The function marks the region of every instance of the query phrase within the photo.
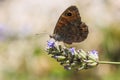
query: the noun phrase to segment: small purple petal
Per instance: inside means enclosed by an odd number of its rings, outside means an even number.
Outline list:
[[[53,56],[53,58],[58,59],[58,56]]]
[[[90,51],[94,54],[98,54],[99,53],[95,50]]]
[[[98,52],[95,50],[93,50],[88,53],[93,56],[97,59],[98,59]]]
[[[47,41],[47,45],[49,48],[53,48],[55,46],[55,42],[53,41]]]
[[[72,54],[73,55],[74,55],[75,49],[76,48],[71,48],[69,49]]]

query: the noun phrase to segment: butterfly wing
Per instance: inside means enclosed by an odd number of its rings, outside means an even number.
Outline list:
[[[82,22],[81,23],[81,18],[78,10],[76,6],[71,6],[65,10],[60,17],[58,21],[54,30],[53,36],[54,34],[53,38],[58,41],[63,41],[63,42],[68,44],[72,44],[72,42],[80,42],[82,41],[87,37],[88,33],[88,28],[86,24]]]

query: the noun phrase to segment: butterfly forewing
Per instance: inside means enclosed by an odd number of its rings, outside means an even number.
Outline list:
[[[54,30],[53,35],[52,37],[57,41],[63,41],[64,43],[71,44],[74,42],[80,42],[84,40],[84,38],[85,40],[88,34],[88,28],[86,24],[81,21],[81,18],[78,10],[76,6],[71,6],[65,10],[60,17],[58,21]]]

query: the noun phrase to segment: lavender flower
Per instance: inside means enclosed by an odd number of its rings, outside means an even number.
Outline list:
[[[72,55],[76,54],[75,53],[75,48],[71,48],[69,49]]]
[[[98,57],[97,53],[98,53],[97,51],[93,50],[89,52],[88,53],[81,49],[76,51],[75,48],[67,48],[61,45],[56,44],[55,41],[49,40],[51,41],[47,41],[47,45],[48,47],[47,52],[53,56],[51,57],[55,59],[59,62],[60,62],[61,65],[64,66],[65,69],[70,70],[79,70],[86,69],[90,68],[95,67],[98,65]]]
[[[53,48],[55,46],[55,42],[53,41],[47,41],[47,45],[49,48]]]
[[[89,53],[89,57],[90,56],[94,59],[98,59],[99,57],[98,56],[98,52],[95,50],[93,50],[87,53]]]

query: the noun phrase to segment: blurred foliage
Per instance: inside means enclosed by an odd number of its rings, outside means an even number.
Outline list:
[[[102,80],[120,80],[120,74],[119,76],[120,72],[120,68],[118,69],[117,70],[112,72],[113,73],[109,73],[109,74],[102,77]]]
[[[104,36],[103,40],[104,38],[103,44],[103,48],[105,52],[106,56],[107,57],[112,61],[120,61],[120,56],[119,58],[120,54],[120,30],[119,26],[120,24],[118,24],[116,23],[106,28],[104,28],[103,32],[104,30]]]

